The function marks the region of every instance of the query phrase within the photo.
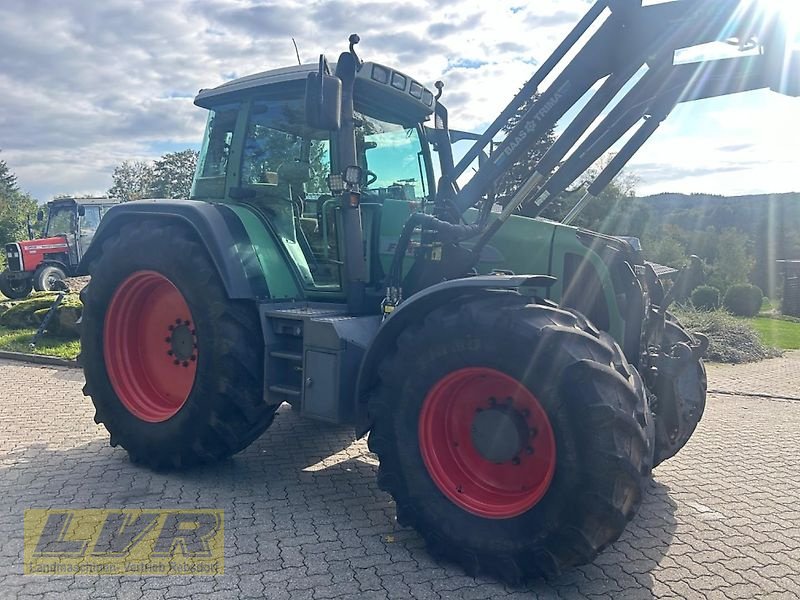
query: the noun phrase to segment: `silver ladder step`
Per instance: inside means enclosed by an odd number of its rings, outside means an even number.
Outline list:
[[[298,362],[302,362],[302,354],[300,353],[285,351],[270,351],[269,356],[274,358],[283,359]]]
[[[268,388],[269,391],[273,393],[283,395],[283,396],[300,397],[301,393],[300,389],[295,387],[284,385],[270,385]]]

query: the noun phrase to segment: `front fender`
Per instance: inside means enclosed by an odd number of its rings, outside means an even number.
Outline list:
[[[543,295],[534,292],[548,288],[557,280],[550,276],[512,275],[487,275],[450,280],[426,288],[408,298],[393,311],[380,328],[367,349],[359,370],[356,388],[356,436],[361,437],[373,426],[367,409],[368,395],[378,378],[378,368],[382,359],[393,350],[397,338],[410,322],[420,319],[438,307],[457,298],[494,290],[513,292],[520,292],[526,295]]]
[[[78,266],[78,275],[88,275],[89,264],[101,254],[104,241],[129,222],[149,218],[168,220],[184,224],[194,231],[199,241],[203,243],[216,267],[228,295],[232,299],[256,299],[269,298],[269,289],[249,236],[242,222],[232,209],[223,204],[186,200],[142,200],[116,205],[106,212],[90,245]]]

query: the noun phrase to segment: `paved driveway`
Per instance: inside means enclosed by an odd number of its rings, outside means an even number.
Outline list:
[[[711,367],[711,388],[720,391],[710,397],[706,417],[684,452],[658,469],[645,504],[622,538],[593,565],[574,570],[558,580],[517,589],[463,575],[458,568],[432,562],[415,532],[395,525],[393,503],[375,484],[376,463],[363,442],[352,443],[348,431],[301,420],[289,410],[281,410],[271,430],[234,460],[181,474],[159,475],[129,464],[125,451],[108,447],[106,431],[93,423],[90,403],[81,395],[82,372],[0,361],[0,598],[237,598],[568,598],[800,598],[800,402],[780,398],[800,396],[800,354],[744,367]],[[224,508],[227,539],[224,577],[47,577],[22,575],[22,512],[32,508]]]

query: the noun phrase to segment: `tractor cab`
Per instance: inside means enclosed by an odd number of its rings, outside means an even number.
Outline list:
[[[367,280],[378,285],[384,272],[378,256],[381,242],[380,216],[385,204],[407,215],[431,200],[435,185],[429,146],[423,124],[434,113],[434,94],[407,75],[375,63],[362,63],[356,72],[353,101],[353,119],[334,131],[310,127],[305,114],[306,80],[318,65],[306,65],[279,69],[239,79],[199,93],[194,103],[210,110],[192,191],[191,199],[221,202],[247,209],[270,226],[286,254],[300,288],[291,297],[343,298],[347,251],[344,245],[341,198],[345,183],[341,175],[352,163],[339,157],[343,137],[354,139],[357,159],[361,225],[366,252]]]

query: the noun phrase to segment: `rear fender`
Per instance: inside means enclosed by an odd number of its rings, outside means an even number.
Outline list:
[[[199,241],[204,244],[221,278],[229,299],[265,299],[270,297],[267,282],[250,238],[242,222],[232,209],[222,204],[185,200],[144,200],[115,205],[106,212],[90,245],[77,268],[78,275],[88,275],[89,264],[101,254],[103,243],[128,222],[137,221],[147,218],[172,221],[188,227],[195,232]]]
[[[396,340],[403,330],[412,322],[424,319],[425,315],[439,307],[458,298],[494,290],[531,296],[545,296],[544,291],[557,281],[554,277],[546,276],[514,275],[486,275],[446,281],[424,289],[405,300],[384,322],[367,349],[359,370],[356,389],[356,436],[361,437],[371,429],[372,421],[367,409],[369,392],[378,380],[378,367],[385,356],[394,349]]]

